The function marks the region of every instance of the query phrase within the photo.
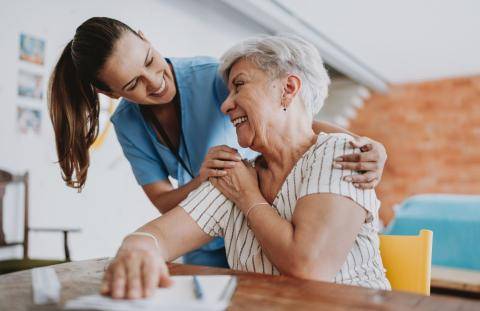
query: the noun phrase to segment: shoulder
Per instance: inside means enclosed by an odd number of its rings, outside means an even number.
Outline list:
[[[126,99],[122,99],[114,112],[110,118],[110,119],[113,124],[117,137],[121,144],[123,144],[123,140],[127,139],[133,141],[148,141],[149,137],[143,122],[143,117],[137,104]]]
[[[307,153],[306,157],[332,155],[339,156],[343,154],[356,152],[354,148],[348,143],[354,139],[351,135],[341,133],[320,133],[317,138],[316,142],[310,149]]]
[[[218,70],[219,62],[216,58],[207,56],[195,56],[197,57],[179,58],[168,58],[177,73],[178,70],[190,72],[201,71],[205,71],[211,70],[214,72]]]
[[[330,182],[330,178],[336,177],[343,170],[334,169],[334,158],[348,154],[360,152],[359,148],[354,148],[350,145],[349,141],[353,140],[353,137],[349,135],[341,133],[325,134],[327,133],[320,133],[315,144],[311,146],[309,150],[304,155],[300,163],[304,176],[310,176],[314,175],[317,180],[323,182]],[[323,179],[324,176],[328,176],[329,181]]]
[[[168,58],[174,68],[175,74],[180,88],[191,89],[202,89],[202,91],[214,96],[216,104],[220,105],[228,95],[228,89],[218,71],[219,61],[213,57],[203,56],[196,56],[198,57],[184,58]],[[202,97],[202,103],[204,100]]]
[[[116,131],[121,131],[124,129],[141,128],[143,127],[142,122],[142,116],[139,109],[138,104],[122,98],[120,102],[112,115],[110,119],[113,124]]]
[[[362,207],[367,211],[367,216],[366,221],[369,222],[379,215],[377,213],[380,204],[373,189],[364,190],[356,188],[350,183],[344,180],[345,176],[355,175],[360,173],[351,170],[334,168],[334,159],[343,155],[355,153],[360,153],[360,149],[352,147],[349,142],[354,139],[352,136],[341,133],[330,134],[320,133],[318,137],[316,144],[312,146],[304,157],[304,163],[301,163],[302,171],[301,187],[299,197],[319,193],[331,193],[340,195],[349,198]]]

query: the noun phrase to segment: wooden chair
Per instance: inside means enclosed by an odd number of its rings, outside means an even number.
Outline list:
[[[391,284],[393,290],[407,291],[426,295],[430,295],[431,270],[432,246],[433,232],[429,230],[421,230],[419,236],[384,235],[380,235],[380,251],[383,264],[386,270],[386,275]]]
[[[3,248],[19,246],[23,246],[23,258],[21,259],[6,260],[0,261],[0,274],[26,269],[54,264],[63,262],[70,261],[70,253],[68,243],[68,234],[71,232],[80,232],[80,228],[34,228],[29,226],[29,176],[28,172],[22,175],[13,175],[5,170],[0,170],[0,248]],[[24,188],[24,211],[23,234],[23,240],[19,241],[7,241],[3,229],[3,201],[7,186],[13,184],[23,184]],[[65,254],[65,260],[37,260],[29,258],[29,232],[54,232],[63,233],[63,243]]]

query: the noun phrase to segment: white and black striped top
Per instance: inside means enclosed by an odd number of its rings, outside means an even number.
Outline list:
[[[379,251],[379,242],[377,230],[379,202],[374,190],[361,190],[342,180],[343,176],[356,173],[351,171],[331,168],[335,157],[360,151],[352,148],[348,142],[353,138],[344,134],[326,134],[322,133],[318,137],[317,143],[310,148],[296,164],[282,186],[272,205],[281,217],[291,222],[297,200],[306,195],[317,193],[334,193],[350,198],[367,211],[367,218],[360,231],[351,250],[348,254],[345,262],[332,281],[336,283],[348,284],[387,290],[391,289],[389,282],[386,278]],[[245,217],[240,210],[209,182],[205,182],[197,189],[193,191],[180,205],[194,219],[204,232],[212,236],[220,236],[225,238],[225,244],[228,262],[231,268],[246,271],[270,274],[279,274],[278,270],[272,264],[262,250],[252,230],[248,228]]]

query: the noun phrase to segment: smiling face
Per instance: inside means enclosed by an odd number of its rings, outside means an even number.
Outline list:
[[[140,37],[127,30],[118,40],[115,44],[113,52],[108,58],[101,70],[98,78],[111,88],[107,95],[114,97],[123,97],[136,103],[154,105],[159,104],[163,104],[171,102],[176,93],[174,78],[171,68],[165,60],[151,45],[147,40]]]
[[[224,102],[221,107],[222,112],[228,115],[236,130],[239,145],[243,147],[258,150],[267,144],[269,133],[281,125],[284,119],[282,103],[282,79],[276,79],[272,80],[269,75],[260,69],[253,63],[245,59],[240,59],[231,68],[229,75],[228,87],[230,92],[228,97]]]

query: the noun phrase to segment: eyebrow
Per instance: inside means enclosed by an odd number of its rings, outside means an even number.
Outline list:
[[[136,79],[139,77],[137,76],[135,77],[124,85],[122,88],[123,91],[128,85],[129,85]],[[150,50],[148,50],[144,61],[144,65],[146,65],[148,58],[148,57],[150,54],[151,48],[148,49]]]

